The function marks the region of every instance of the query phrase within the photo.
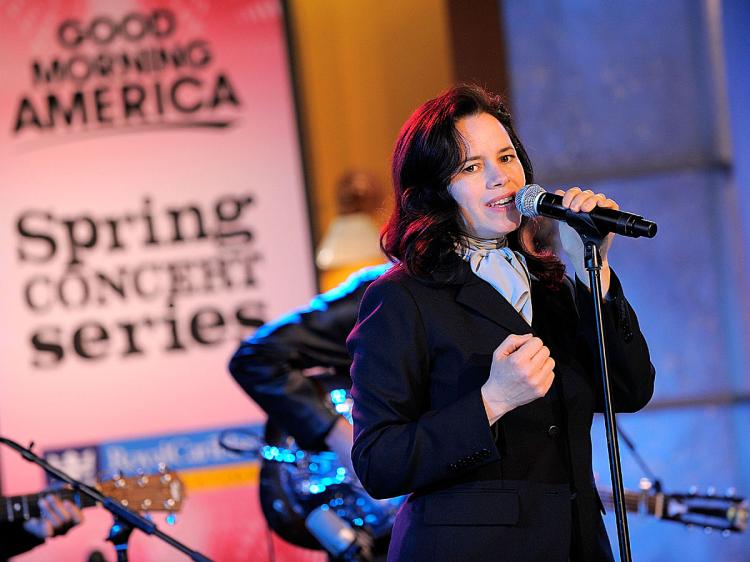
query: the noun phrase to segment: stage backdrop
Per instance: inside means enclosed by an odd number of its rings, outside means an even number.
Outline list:
[[[79,477],[93,479],[100,470],[153,471],[161,461],[182,472],[188,489],[183,511],[171,528],[157,515],[156,522],[184,542],[217,560],[263,560],[270,540],[257,505],[257,463],[224,453],[215,438],[222,428],[233,426],[261,427],[263,415],[231,380],[225,365],[238,342],[261,323],[307,300],[315,291],[308,222],[281,5],[274,0],[97,2],[0,2],[0,186],[2,190],[0,245],[0,434],[28,444]],[[87,510],[85,525],[24,556],[24,560],[84,560],[95,548],[114,560],[110,545],[103,543],[111,518],[99,508]],[[1,451],[3,495],[33,492],[46,485],[43,473],[7,449]],[[184,560],[157,540],[136,532],[131,539],[132,560]],[[278,560],[291,551],[276,543]]]

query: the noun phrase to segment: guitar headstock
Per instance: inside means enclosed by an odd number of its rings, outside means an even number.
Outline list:
[[[692,491],[687,494],[656,494],[662,496],[661,515],[656,514],[663,519],[703,528],[707,530],[716,530],[726,533],[737,533],[746,531],[748,524],[748,501],[744,498],[736,496],[732,493],[724,496],[715,495],[715,493],[701,494]]]
[[[158,474],[145,474],[128,477],[119,477],[109,480],[100,482],[97,486],[102,493],[115,499],[125,506],[135,511],[151,511],[176,512],[180,511],[184,497],[184,485],[177,474],[164,468]]]

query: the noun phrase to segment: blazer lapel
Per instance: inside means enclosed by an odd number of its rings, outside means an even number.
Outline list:
[[[459,289],[456,299],[460,304],[472,309],[481,315],[507,329],[512,333],[519,334],[533,333],[533,329],[506,299],[489,284],[469,270],[464,282]]]
[[[448,257],[442,269],[431,272],[429,282],[439,285],[457,285],[458,289],[456,297],[457,302],[471,309],[480,315],[516,334],[534,333],[533,329],[508,301],[489,284],[472,272],[468,263],[455,253]]]

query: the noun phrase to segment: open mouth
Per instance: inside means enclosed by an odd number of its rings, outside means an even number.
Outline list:
[[[497,198],[490,201],[486,205],[491,208],[495,208],[505,206],[514,203],[515,195],[511,195],[503,198]]]

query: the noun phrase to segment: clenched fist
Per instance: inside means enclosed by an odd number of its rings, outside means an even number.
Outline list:
[[[554,361],[550,356],[550,352],[540,339],[529,334],[521,335],[510,334],[494,351],[489,377],[481,390],[483,400],[488,419],[491,424],[510,411],[545,395],[551,386],[554,378]]]

